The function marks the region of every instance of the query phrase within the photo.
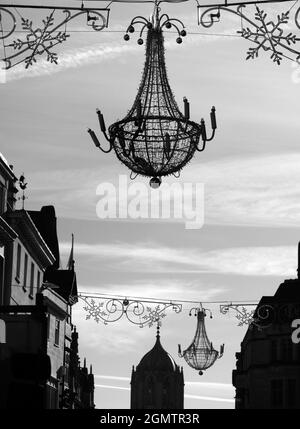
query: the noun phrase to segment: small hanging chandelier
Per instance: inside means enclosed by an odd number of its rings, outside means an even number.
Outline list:
[[[177,19],[170,19],[167,14],[159,15],[160,9],[157,1],[151,20],[138,16],[133,19],[127,29],[124,38],[127,42],[130,38],[129,34],[134,33],[136,24],[142,26],[137,43],[141,46],[144,42],[142,36],[147,28],[146,57],[142,79],[133,105],[124,119],[116,122],[109,127],[107,134],[104,118],[101,112],[98,108],[97,113],[101,130],[109,144],[107,149],[102,148],[94,130],[87,129],[95,145],[103,152],[108,154],[113,148],[119,160],[131,170],[131,180],[140,175],[151,177],[150,183],[151,187],[156,188],[160,186],[162,176],[173,175],[179,178],[180,171],[192,158],[196,150],[200,152],[204,150],[207,142],[213,139],[217,127],[216,122],[215,107],[212,107],[210,115],[211,119],[212,133],[208,139],[204,119],[198,124],[190,120],[190,108],[188,100],[184,97],[184,114],[179,110],[168,81],[165,62],[163,28],[174,28],[177,32],[177,43],[182,43],[182,38],[186,36],[186,31],[182,22]]]
[[[224,352],[224,343],[220,348],[220,352],[216,351],[213,347],[212,342],[209,341],[206,331],[204,319],[206,315],[207,310],[203,309],[201,304],[200,308],[191,309],[189,315],[191,316],[193,310],[197,319],[197,327],[195,335],[193,340],[190,346],[182,353],[180,344],[178,347],[178,353],[180,357],[184,357],[189,366],[199,371],[199,375],[203,375],[203,371],[207,369],[213,365],[217,359],[222,357]],[[210,317],[212,318],[211,312]]]

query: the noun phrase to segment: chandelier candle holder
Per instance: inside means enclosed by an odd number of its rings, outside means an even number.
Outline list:
[[[190,106],[187,99],[183,98],[184,114],[180,111],[173,94],[169,83],[166,70],[163,29],[174,29],[177,33],[177,43],[181,44],[186,33],[183,23],[177,19],[172,19],[166,14],[160,15],[160,8],[155,4],[154,12],[150,20],[140,16],[135,17],[128,27],[124,37],[125,41],[129,40],[137,25],[141,26],[137,42],[140,46],[144,43],[143,34],[147,30],[146,47],[146,59],[141,82],[133,105],[126,116],[121,120],[114,123],[107,130],[102,112],[98,108],[97,112],[100,128],[109,145],[106,149],[102,147],[94,131],[87,129],[94,143],[102,152],[107,153],[114,149],[117,158],[131,170],[130,176],[132,180],[138,175],[150,177],[150,186],[156,188],[160,186],[162,176],[172,175],[179,177],[180,171],[192,158],[196,151],[204,151],[207,142],[213,140],[217,128],[215,110],[213,106],[210,115],[211,119],[212,133],[208,138],[205,122],[202,118],[199,124],[190,120]]]
[[[209,341],[206,331],[205,325],[206,309],[202,308],[202,304],[199,308],[195,308],[191,309],[189,314],[190,316],[194,312],[195,316],[197,316],[197,327],[195,335],[193,340],[191,344],[185,351],[181,352],[181,347],[182,346],[178,345],[178,353],[180,357],[184,357],[185,360],[189,366],[199,371],[199,375],[203,375],[203,371],[207,369],[213,365],[217,359],[222,357],[224,352],[224,343],[220,348],[220,352],[216,351],[213,347],[213,343]],[[212,314],[210,312],[210,318],[212,318]]]

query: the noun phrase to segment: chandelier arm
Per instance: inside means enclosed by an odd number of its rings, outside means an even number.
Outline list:
[[[108,149],[104,149],[102,148],[100,143],[94,131],[89,128],[88,128],[87,132],[89,133],[96,147],[101,150],[101,151],[105,153],[109,153],[112,149],[112,144],[110,140],[108,140],[110,144],[109,148]]]
[[[145,27],[147,27],[147,24],[144,24],[140,32],[140,36],[139,34],[140,37],[140,39],[143,34]]]
[[[172,22],[172,26],[176,28],[178,35],[180,35],[180,31],[177,25]],[[162,28],[167,25],[164,24],[168,24],[166,23],[174,20],[172,19],[163,24],[161,28]]]
[[[161,15],[158,21],[159,27],[161,28],[161,23],[164,18],[167,20],[165,21],[169,21],[170,19],[168,14],[166,13],[165,13]],[[162,24],[163,26],[164,24],[164,23]]]
[[[213,140],[213,139],[215,135],[215,128],[212,132],[212,133],[211,137],[206,139],[206,142]]]
[[[129,26],[127,27],[129,28],[131,24],[133,26],[137,24],[146,24],[146,25],[150,23],[149,20],[142,16],[137,16],[133,18]],[[128,30],[127,28],[126,33]],[[141,21],[138,20],[141,19]]]

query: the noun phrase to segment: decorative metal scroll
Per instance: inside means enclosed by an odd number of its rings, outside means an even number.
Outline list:
[[[229,303],[220,305],[220,313],[224,314],[228,314],[231,309],[236,312],[235,317],[239,320],[238,326],[243,327],[241,326],[248,325],[251,329],[255,326],[259,329],[269,328],[274,321],[275,317],[275,311],[274,307],[268,304],[257,306],[257,304],[235,304]],[[253,306],[257,308],[251,310],[247,307],[251,307]]]
[[[256,5],[255,17],[251,19],[244,14],[246,6],[241,4],[236,9],[232,9],[228,6],[215,6],[207,8],[202,6],[198,6],[198,23],[207,29],[220,21],[221,14],[221,10],[232,13],[241,18],[242,27],[240,31],[236,32],[244,38],[252,42],[257,46],[248,48],[246,59],[255,59],[263,51],[272,53],[270,57],[274,63],[280,64],[284,57],[296,61],[300,61],[300,52],[295,46],[300,40],[300,38],[291,32],[284,33],[284,29],[282,27],[288,23],[290,18],[290,11],[285,12],[277,15],[276,22],[269,20],[267,13]],[[296,11],[295,18],[295,23],[300,30],[300,8]],[[251,25],[244,27],[244,22]]]
[[[147,326],[152,327],[156,322],[160,327],[162,318],[166,317],[166,311],[170,309],[179,314],[182,310],[182,305],[177,303],[167,302],[159,302],[143,301],[124,298],[125,299],[115,298],[96,297],[92,296],[80,295],[78,296],[85,304],[84,309],[87,313],[86,320],[93,319],[98,323],[101,321],[106,325],[110,323],[116,322],[125,316],[128,320],[130,322],[137,325],[141,328]]]
[[[48,62],[58,64],[58,54],[53,51],[54,47],[66,41],[70,36],[67,31],[67,24],[72,20],[82,15],[86,16],[86,23],[93,31],[100,31],[108,26],[109,14],[109,9],[71,8],[67,8],[51,6],[23,6],[19,9],[27,8],[38,9],[50,9],[47,15],[42,21],[42,25],[38,27],[34,24],[32,20],[21,15],[19,11],[14,6],[0,5],[0,40],[3,40],[4,56],[1,60],[4,61],[6,70],[24,62],[26,69],[36,63],[38,57],[45,56]],[[20,27],[26,36],[11,40],[11,36],[15,34]],[[54,16],[56,11],[65,15],[57,22]]]

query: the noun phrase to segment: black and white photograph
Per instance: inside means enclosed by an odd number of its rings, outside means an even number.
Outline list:
[[[212,422],[215,410],[225,410],[233,418],[243,410],[267,410],[300,410],[300,0],[10,0],[0,0],[0,410],[20,410],[19,418],[47,410],[47,416],[68,415],[75,424],[77,416],[96,416],[97,424],[119,424],[129,427],[138,424],[206,424],[204,410],[210,413],[207,422]]]

